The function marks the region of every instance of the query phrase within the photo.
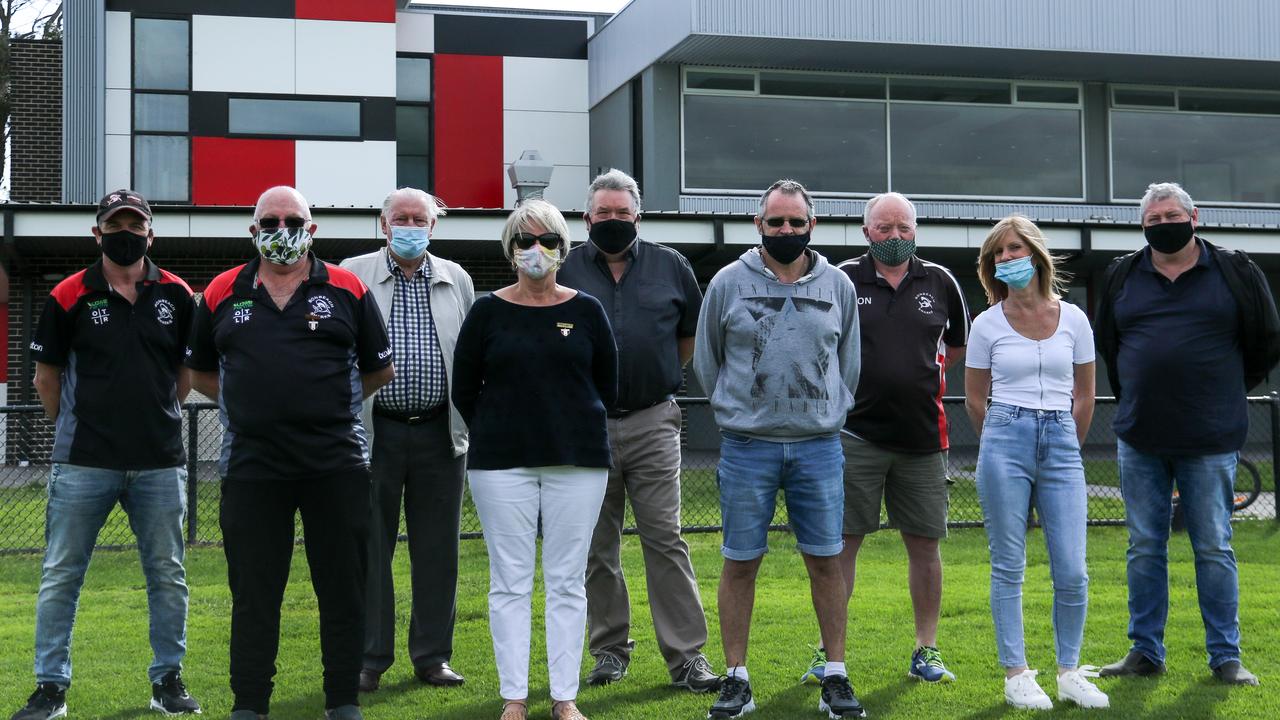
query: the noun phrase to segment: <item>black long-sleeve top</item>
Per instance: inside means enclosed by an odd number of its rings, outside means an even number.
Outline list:
[[[451,399],[470,428],[469,468],[483,470],[562,465],[606,468],[611,466],[605,410],[617,400],[617,352],[611,328],[599,301],[581,292],[561,304],[543,307],[517,305],[491,294],[476,301],[463,323],[455,349]]]

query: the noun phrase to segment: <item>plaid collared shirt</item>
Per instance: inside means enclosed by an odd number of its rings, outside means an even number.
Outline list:
[[[388,253],[386,261],[395,283],[393,300],[388,325],[393,352],[395,371],[395,378],[376,394],[375,406],[388,411],[411,414],[432,409],[447,401],[447,377],[430,306],[431,265],[428,257],[408,278]]]

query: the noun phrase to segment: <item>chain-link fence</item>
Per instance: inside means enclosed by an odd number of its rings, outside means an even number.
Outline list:
[[[0,407],[5,421],[0,433],[3,462],[0,466],[0,552],[41,550],[44,545],[44,515],[53,427],[39,406]],[[183,431],[189,457],[187,538],[190,543],[215,543],[221,541],[218,519],[220,484],[216,464],[222,441],[222,430],[214,403],[191,403],[184,408]],[[705,398],[678,398],[684,412],[682,487],[682,523],[687,532],[719,530],[720,514],[715,468],[718,457],[718,435]],[[1237,504],[1250,503],[1236,514],[1245,518],[1276,518],[1276,484],[1273,461],[1278,449],[1280,396],[1249,398],[1250,429],[1237,480]],[[1112,423],[1116,408],[1115,399],[1099,397],[1093,422],[1083,450],[1090,523],[1120,523],[1124,518]],[[981,525],[982,517],[975,485],[977,438],[964,412],[963,398],[944,398],[951,436],[949,463],[951,481],[949,522],[953,526]],[[97,539],[99,547],[131,546],[134,538],[122,510],[114,510]],[[481,527],[469,494],[464,499],[462,530],[465,537],[479,537]],[[787,523],[785,504],[779,501],[774,523],[781,528]],[[629,508],[627,526],[632,525]]]

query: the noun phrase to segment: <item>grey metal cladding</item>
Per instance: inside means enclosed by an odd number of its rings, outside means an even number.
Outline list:
[[[62,182],[64,202],[93,203],[102,195],[104,152],[105,19],[103,0],[64,3],[63,102],[63,141]]]
[[[628,5],[589,40],[589,102],[593,106],[660,59],[665,52],[689,36],[691,31],[691,0],[639,0]]]

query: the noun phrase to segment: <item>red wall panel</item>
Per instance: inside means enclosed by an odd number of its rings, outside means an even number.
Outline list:
[[[299,19],[354,21],[395,22],[395,0],[296,0],[295,9],[295,16]]]
[[[454,207],[502,208],[504,184],[503,133],[503,58],[499,56],[436,54],[434,60],[434,192],[447,204]]]
[[[262,192],[268,188],[278,185],[294,186],[296,182],[295,145],[293,140],[276,140],[194,137],[192,141],[192,185],[193,205],[254,205]]]

